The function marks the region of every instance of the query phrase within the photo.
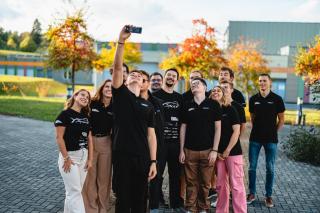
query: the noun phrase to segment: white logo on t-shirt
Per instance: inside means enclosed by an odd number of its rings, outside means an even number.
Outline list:
[[[89,124],[89,122],[87,118],[71,118],[72,122],[71,120],[71,123],[82,124]]]
[[[174,102],[167,102],[163,103],[163,107],[168,108],[172,108],[177,109],[179,107],[179,103],[176,101],[172,101]]]
[[[62,121],[58,120],[56,120],[55,123],[57,124],[64,123]]]
[[[99,110],[94,108],[93,107],[92,112],[99,112]]]
[[[262,104],[260,102],[256,102],[253,104],[257,105],[258,104]]]
[[[196,108],[189,108],[188,111],[191,111],[195,109]]]

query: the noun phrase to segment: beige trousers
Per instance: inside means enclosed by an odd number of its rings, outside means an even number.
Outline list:
[[[82,191],[86,212],[87,213],[107,213],[109,206],[109,201],[111,189],[112,165],[112,144],[110,136],[104,137],[93,137],[94,150],[93,159],[93,167],[88,172],[83,192]]]

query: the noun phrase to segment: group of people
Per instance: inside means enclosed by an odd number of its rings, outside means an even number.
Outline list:
[[[234,74],[230,68],[222,67],[219,74],[219,84],[209,92],[201,71],[195,70],[190,73],[190,89],[182,95],[173,90],[179,78],[179,72],[174,68],[166,70],[163,75],[157,72],[150,75],[142,70],[133,70],[129,73],[129,68],[123,63],[124,45],[130,35],[125,26],[120,33],[114,60],[114,64],[111,70],[112,80],[105,80],[91,100],[90,92],[83,89],[76,92],[68,101],[64,110],[60,113],[55,121],[57,143],[59,147],[59,170],[64,182],[66,194],[64,212],[86,213],[107,213],[111,191],[116,195],[115,213],[143,213],[149,209],[151,213],[158,213],[160,204],[171,208],[176,212],[196,212],[203,213],[210,212],[210,197],[217,196],[216,203],[211,203],[216,208],[216,212],[229,212],[229,200],[232,193],[232,204],[234,212],[247,212],[247,205],[255,200],[256,188],[256,171],[260,148],[264,147],[266,155],[266,187],[265,202],[267,207],[273,207],[272,193],[274,178],[274,169],[278,139],[276,134],[283,125],[285,108],[282,98],[271,91],[271,77],[267,74],[260,74],[259,79],[259,92],[250,98],[249,104],[252,126],[249,147],[249,192],[247,196],[244,183],[243,158],[240,139],[246,128],[245,101],[240,91],[235,89],[233,84]],[[165,201],[162,190],[163,174],[167,165],[169,180],[169,206]]]

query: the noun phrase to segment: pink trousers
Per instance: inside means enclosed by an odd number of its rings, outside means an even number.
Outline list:
[[[218,199],[216,209],[216,213],[229,213],[229,207],[230,185],[231,187],[232,197],[232,201],[233,209],[234,213],[247,213],[246,195],[244,183],[243,159],[243,155],[237,155],[235,156],[230,156],[223,160],[217,160],[216,167],[217,165],[217,185]]]

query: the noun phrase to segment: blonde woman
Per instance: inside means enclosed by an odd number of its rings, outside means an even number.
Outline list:
[[[111,100],[112,96],[111,80],[107,79],[100,87],[92,99],[91,105],[91,112],[90,117],[94,148],[93,157],[93,167],[88,173],[83,193],[86,209],[86,213],[107,213],[109,206],[109,201],[111,189],[112,163],[112,149],[111,132],[113,124],[113,117]]]
[[[243,179],[244,175],[243,168],[243,159],[241,147],[239,139],[240,131],[240,125],[239,116],[235,108],[231,104],[230,100],[226,98],[223,88],[219,86],[217,86],[212,89],[210,97],[214,100],[218,101],[222,109],[221,130],[221,136],[218,151],[218,159],[216,163],[217,171],[217,189],[218,195],[216,209],[216,213],[225,213],[229,212],[229,205],[230,187],[231,185],[233,211],[236,213],[247,213],[246,195],[244,183]]]
[[[66,195],[64,209],[64,213],[85,213],[85,209],[83,199],[81,192],[84,184],[87,172],[92,166],[92,143],[89,120],[89,113],[90,109],[89,106],[91,98],[90,97],[90,93],[86,90],[82,89],[78,91],[67,101],[65,109],[59,114],[54,123],[56,131],[56,141],[60,150],[58,161],[59,169],[65,185]]]

